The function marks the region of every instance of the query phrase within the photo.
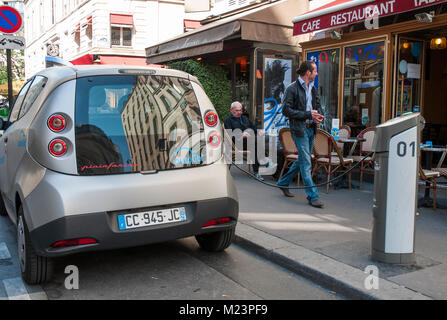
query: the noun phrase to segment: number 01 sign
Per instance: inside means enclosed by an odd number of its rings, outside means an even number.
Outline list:
[[[417,167],[418,159],[417,154],[418,150],[417,139],[418,128],[414,127],[396,135],[390,139],[389,150],[389,154],[387,196],[387,207],[390,212],[397,213],[387,215],[387,225],[393,225],[395,229],[391,232],[386,232],[386,244],[385,253],[409,253],[413,252],[414,208],[414,205],[416,200],[415,183],[417,176]],[[404,194],[405,201],[401,201]],[[404,217],[409,214],[408,218]],[[396,221],[388,221],[396,219]]]

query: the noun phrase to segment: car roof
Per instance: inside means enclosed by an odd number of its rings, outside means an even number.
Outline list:
[[[136,66],[112,65],[82,65],[78,66],[61,66],[46,68],[34,75],[44,76],[48,78],[73,78],[90,76],[105,75],[134,74],[149,75],[171,76],[185,78],[198,82],[196,78],[182,71],[172,69]]]

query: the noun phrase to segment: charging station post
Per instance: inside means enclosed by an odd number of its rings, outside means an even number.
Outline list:
[[[411,264],[415,262],[414,242],[415,236],[415,222],[417,203],[417,188],[420,140],[420,132],[423,127],[424,119],[418,112],[390,120],[376,127],[373,148],[375,155],[375,177],[373,207],[373,229],[372,234],[371,257],[375,261],[393,264]]]

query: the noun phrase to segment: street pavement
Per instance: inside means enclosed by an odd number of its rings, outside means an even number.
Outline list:
[[[265,299],[327,299],[344,297],[354,299],[443,299],[447,299],[447,251],[445,247],[447,240],[447,209],[419,208],[416,218],[415,245],[416,265],[393,265],[374,262],[370,257],[372,222],[373,185],[365,182],[362,189],[330,189],[327,195],[324,188],[320,189],[321,198],[325,204],[325,209],[313,208],[307,204],[304,190],[291,190],[295,195],[294,199],[285,197],[280,190],[259,183],[232,166],[231,171],[238,191],[240,212],[236,233],[235,245],[227,249],[232,253],[228,256],[239,255],[238,247],[250,250],[276,264],[323,286],[333,294],[328,295],[323,291],[311,291],[312,284],[305,290],[309,293],[302,295],[302,291],[291,291],[291,286],[282,285],[274,295],[268,295],[256,286],[258,279],[269,279],[270,272],[267,266],[259,268],[261,261],[250,261],[248,265],[256,265],[258,270],[266,270],[259,278],[255,271],[252,278],[230,272],[238,270],[239,265],[233,265],[221,271],[232,279],[243,279],[247,281],[243,286],[252,287],[258,298]],[[75,299],[81,297],[69,296],[51,296],[59,289],[52,284],[44,290],[39,286],[27,286],[21,280],[16,256],[15,227],[10,223],[0,224],[0,264],[2,271],[2,277],[0,285],[0,299],[7,297],[15,299]],[[447,190],[438,190],[438,202],[447,205]],[[370,271],[372,266],[377,268],[379,278],[378,282],[371,279]],[[217,269],[229,262],[216,260],[212,267]],[[265,176],[266,182],[274,184],[272,177]],[[281,282],[283,278],[272,278],[272,283]],[[191,246],[191,238],[180,241]],[[196,248],[192,248],[194,255],[202,254]],[[60,276],[55,283],[62,283],[64,278]],[[118,299],[125,297],[120,295],[109,298]],[[115,259],[113,255],[104,254],[111,259]],[[164,294],[160,292],[160,296],[149,298],[158,299]],[[86,262],[87,267],[81,270],[87,270],[90,263]],[[354,179],[353,185],[359,185]],[[96,273],[92,271],[92,280]],[[203,299],[204,295],[195,298]],[[420,197],[424,193],[421,188]],[[243,273],[248,275],[253,271]],[[91,260],[88,256],[85,261]],[[217,298],[205,295],[213,299]]]
[[[371,244],[373,193],[373,185],[365,182],[359,191],[357,180],[352,182],[358,188],[333,190],[332,186],[327,195],[324,188],[320,188],[320,196],[325,205],[324,209],[314,208],[307,204],[305,190],[290,190],[296,196],[292,198],[285,197],[280,190],[257,182],[232,166],[231,171],[238,191],[240,211],[239,220],[236,231],[236,243],[255,252],[328,288],[347,297],[357,299],[416,299],[447,299],[447,213],[447,209],[419,208],[416,218],[415,243],[416,263],[412,265],[394,265],[375,262],[370,257]],[[438,202],[447,204],[447,190],[438,190]],[[273,177],[265,176],[265,182],[275,184]],[[424,195],[421,187],[419,196]],[[378,279],[373,278],[378,273]],[[290,186],[296,186],[295,182]]]
[[[299,275],[270,261],[234,244],[222,253],[203,252],[193,237],[132,248],[76,254],[55,259],[54,277],[46,284],[29,286],[21,279],[17,256],[17,244],[15,238],[16,228],[7,217],[0,217],[0,300],[168,300],[211,300],[215,301],[276,300],[344,300],[343,296],[318,285]],[[73,271],[66,272],[67,267],[76,267],[78,276],[76,282],[71,282],[69,276]]]

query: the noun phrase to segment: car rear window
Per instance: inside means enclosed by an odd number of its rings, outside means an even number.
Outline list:
[[[183,146],[195,133],[204,131],[201,112],[193,89],[189,80],[175,77],[148,75],[116,75],[112,76],[94,76],[77,79],[76,94],[75,128],[77,168],[80,175],[112,174],[166,170],[204,165],[201,155],[207,145],[199,139],[193,150],[188,147],[191,155],[184,162],[173,158],[178,152],[179,146]]]

